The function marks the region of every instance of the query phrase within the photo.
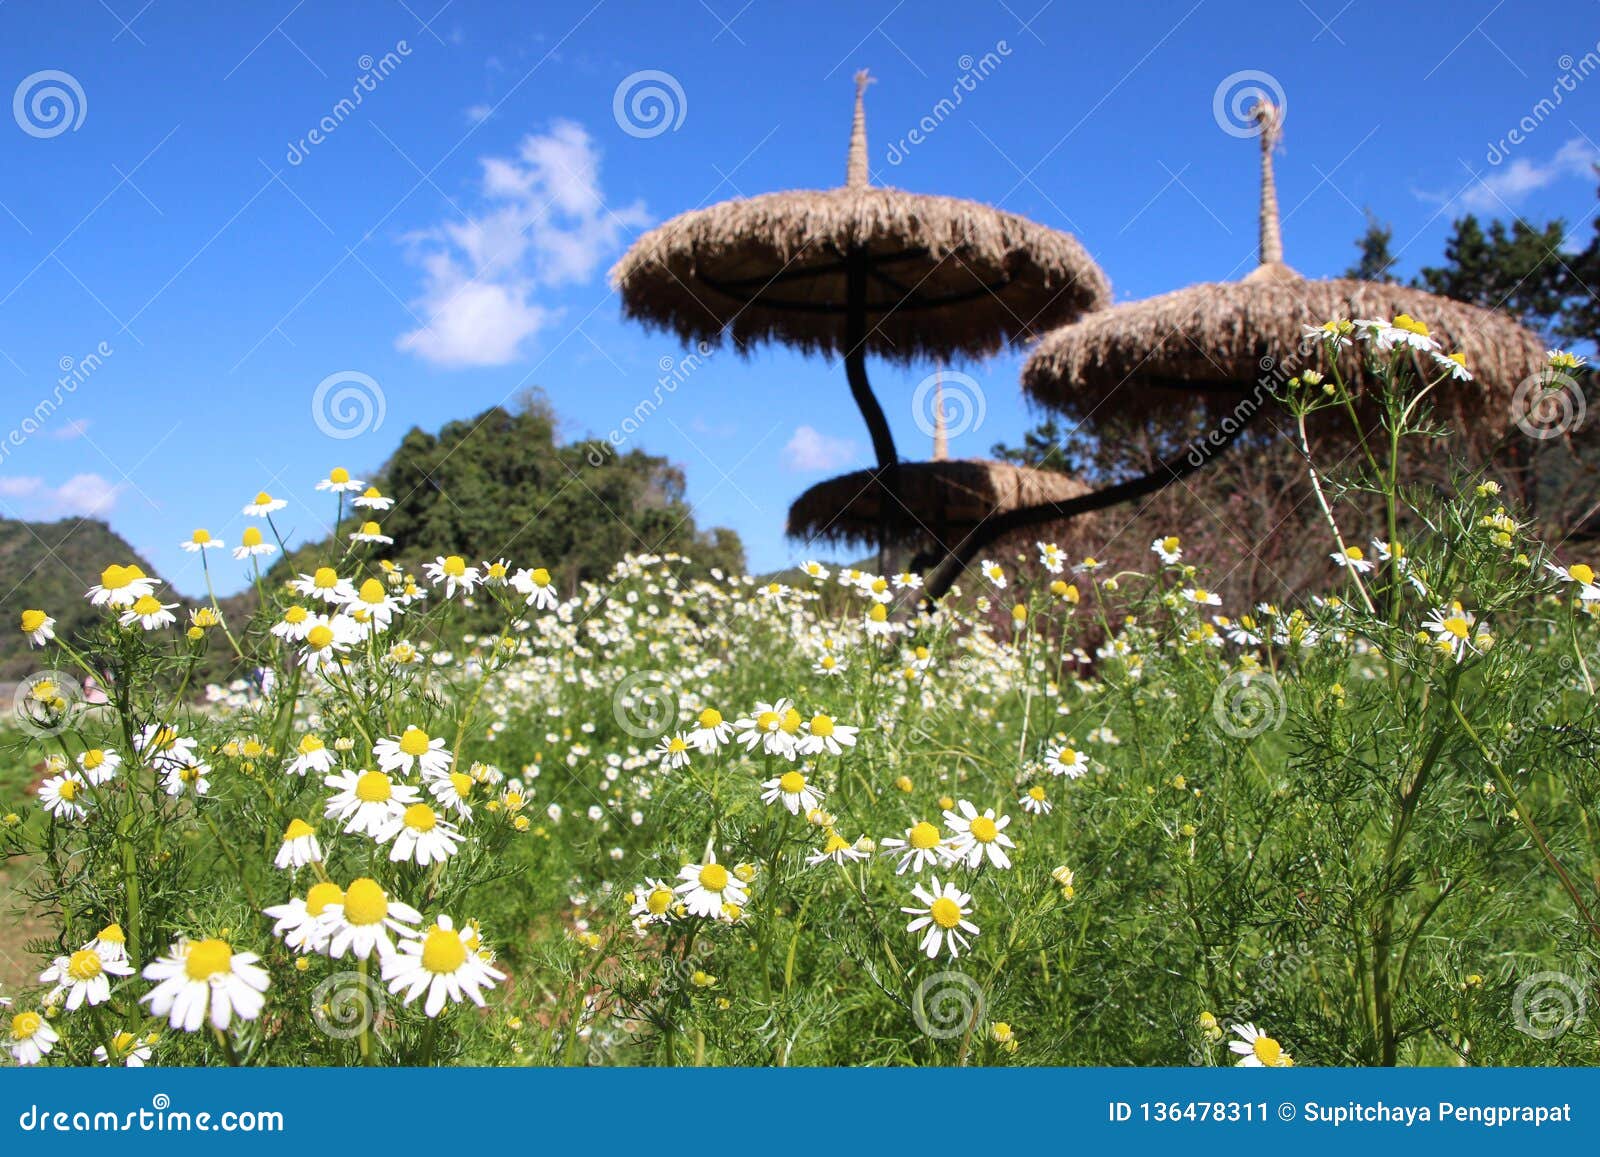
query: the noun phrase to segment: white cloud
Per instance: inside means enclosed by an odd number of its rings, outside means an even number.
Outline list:
[[[85,435],[90,424],[87,419],[73,419],[50,431],[49,436],[57,440],[73,440]]]
[[[519,358],[525,341],[560,318],[561,310],[536,300],[541,292],[587,281],[622,247],[630,232],[650,222],[641,202],[618,208],[607,206],[600,187],[598,150],[584,127],[570,121],[556,121],[548,133],[524,136],[515,157],[483,157],[479,191],[484,203],[480,211],[407,237],[423,273],[423,290],[412,306],[427,323],[399,337],[397,347],[436,364],[452,368],[505,365]]]
[[[782,462],[788,470],[804,473],[837,470],[854,463],[858,453],[856,445],[849,440],[824,434],[807,425],[798,427],[781,453]]]
[[[469,124],[479,124],[488,119],[493,113],[493,107],[487,104],[476,104],[465,110],[465,116]]]
[[[1549,161],[1541,162],[1518,157],[1489,172],[1461,195],[1460,202],[1468,210],[1487,213],[1502,212],[1533,193],[1566,178],[1578,177],[1595,178],[1594,165],[1600,156],[1592,145],[1580,138],[1566,140]]]
[[[0,478],[0,498],[14,499],[22,509],[18,513],[33,517],[59,517],[68,515],[99,516],[111,511],[126,486],[114,484],[98,474],[82,472],[56,487],[47,486],[41,478],[34,476],[15,476]]]

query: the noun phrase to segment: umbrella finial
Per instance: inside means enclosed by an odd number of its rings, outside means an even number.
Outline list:
[[[948,447],[947,422],[944,408],[942,382],[942,364],[937,372],[934,397],[934,421],[932,455],[933,461],[946,461],[949,456]]]
[[[853,121],[847,165],[847,187],[866,187],[869,183],[869,174],[864,107],[864,92],[871,79],[867,70],[863,69],[855,74],[856,90]]]
[[[1251,114],[1260,124],[1261,154],[1261,190],[1259,258],[1262,266],[1283,265],[1283,251],[1278,206],[1272,162],[1272,153],[1281,132],[1281,111],[1268,101],[1262,98],[1253,108]]]

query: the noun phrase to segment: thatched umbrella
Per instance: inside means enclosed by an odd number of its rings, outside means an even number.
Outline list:
[[[846,185],[835,189],[781,192],[734,200],[678,216],[641,237],[611,271],[627,316],[713,347],[731,339],[741,351],[768,340],[844,358],[850,389],[867,422],[879,467],[892,466],[898,459],[887,421],[868,383],[864,361],[869,353],[891,361],[991,355],[1008,342],[1066,322],[1109,302],[1109,285],[1104,275],[1074,237],[980,203],[871,186],[867,162],[864,98],[868,75],[858,72]]]
[[[1044,337],[1023,367],[1023,388],[1032,398],[1086,425],[1108,416],[1202,407],[1227,413],[1209,436],[1137,478],[1083,496],[999,514],[970,533],[927,585],[937,598],[984,545],[1008,531],[1079,515],[1150,494],[1197,470],[1237,441],[1270,401],[1267,390],[1304,368],[1326,369],[1323,343],[1304,341],[1303,327],[1329,318],[1375,318],[1407,314],[1425,322],[1445,350],[1463,353],[1475,381],[1454,383],[1435,404],[1465,428],[1504,429],[1517,383],[1542,370],[1546,354],[1538,339],[1506,315],[1401,286],[1346,279],[1307,280],[1284,263],[1272,159],[1281,124],[1280,111],[1264,101],[1254,111],[1261,124],[1261,199],[1258,267],[1239,282],[1203,284],[1087,316]],[[1368,385],[1356,350],[1339,364],[1347,383]]]
[[[1303,326],[1332,318],[1388,318],[1405,313],[1425,323],[1445,351],[1463,353],[1474,378],[1436,395],[1435,408],[1462,428],[1501,433],[1511,416],[1511,398],[1518,384],[1544,367],[1545,351],[1539,339],[1507,315],[1407,287],[1345,278],[1307,280],[1284,263],[1271,154],[1282,124],[1279,112],[1263,101],[1254,111],[1261,124],[1261,207],[1259,265],[1239,282],[1207,283],[1102,311],[1046,335],[1028,359],[1022,374],[1024,390],[1036,400],[1086,425],[1129,410],[1229,408],[1258,394],[1261,383],[1281,382],[1302,369],[1328,370],[1323,342],[1303,340]],[[1354,387],[1370,386],[1359,348],[1350,347],[1341,358],[1339,370]]]

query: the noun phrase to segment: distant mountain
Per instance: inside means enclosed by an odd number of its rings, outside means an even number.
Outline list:
[[[100,615],[84,597],[84,592],[98,581],[102,569],[112,563],[134,563],[154,577],[155,569],[101,519],[67,519],[51,522],[32,522],[0,518],[0,681],[15,681],[39,669],[40,664],[17,626],[24,609],[41,609],[57,620],[55,631],[66,639],[99,621]]]

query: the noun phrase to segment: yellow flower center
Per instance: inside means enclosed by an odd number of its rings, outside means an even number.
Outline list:
[[[101,575],[101,586],[106,590],[119,590],[128,586],[135,579],[128,569],[116,563],[104,569]]]
[[[1428,336],[1429,330],[1427,326],[1406,314],[1399,314],[1394,317],[1393,322],[1394,328],[1402,330],[1421,336]]]
[[[530,576],[533,583],[540,587],[546,587],[550,585],[551,577],[547,569],[541,567],[533,570]]]
[[[11,1022],[11,1035],[14,1040],[19,1041],[31,1039],[40,1029],[42,1025],[42,1018],[37,1012],[29,1011],[15,1015]]]
[[[878,623],[882,623],[887,621],[887,610],[884,604],[876,604],[868,611],[868,619],[873,622]]]
[[[73,801],[78,793],[78,785],[76,781],[69,779],[65,779],[58,787],[58,797],[69,802]]]
[[[971,820],[969,829],[974,838],[983,843],[993,842],[999,834],[995,822],[987,817],[981,816]]]
[[[449,776],[452,785],[457,795],[464,799],[470,794],[475,783],[470,776],[462,772],[451,772]]]
[[[779,725],[781,730],[790,735],[796,734],[802,724],[803,720],[799,713],[794,708],[789,708],[785,712]]]
[[[230,943],[219,939],[206,939],[190,947],[184,959],[185,972],[191,980],[206,981],[212,976],[230,971],[233,952]]]
[[[781,719],[775,712],[765,711],[757,715],[756,722],[757,730],[765,732],[771,731],[779,725]]]
[[[299,625],[308,619],[309,613],[305,607],[298,605],[291,605],[284,613],[284,622],[293,625]]]
[[[466,567],[464,560],[460,556],[452,555],[445,558],[442,568],[445,574],[455,577],[460,577],[464,575]]]
[[[416,727],[408,727],[401,737],[398,744],[400,750],[405,754],[412,757],[418,757],[428,753],[430,746],[431,738],[427,733]]]
[[[934,900],[930,907],[929,913],[934,922],[941,928],[948,930],[958,926],[962,918],[962,910],[956,902],[946,897],[941,897]]]
[[[193,531],[191,541],[198,545],[204,545],[212,542],[212,537],[208,530],[202,528],[198,528]]]
[[[1273,1067],[1277,1065],[1282,1054],[1281,1045],[1273,1038],[1263,1035],[1257,1037],[1252,1044],[1252,1050],[1255,1056],[1266,1066]]]
[[[355,794],[360,801],[372,803],[390,800],[392,792],[392,782],[389,776],[381,772],[373,771],[366,771],[358,779],[355,786]]]
[[[337,884],[324,880],[312,886],[307,893],[305,903],[307,914],[314,917],[322,915],[328,905],[342,902],[345,898],[344,892]]]
[[[119,924],[113,923],[102,929],[97,935],[95,939],[103,942],[120,944],[125,943],[125,935]]]
[[[888,581],[880,577],[873,581],[870,588],[873,593],[880,594],[887,591],[889,586]]]
[[[1470,626],[1464,618],[1457,616],[1443,620],[1442,626],[1447,633],[1458,639],[1466,639],[1470,631]]]
[[[74,981],[89,981],[103,973],[103,963],[97,952],[89,949],[84,949],[73,953],[69,958],[67,969],[67,976]]]
[[[806,777],[798,771],[791,771],[782,775],[779,780],[779,789],[786,794],[798,794],[806,788]]]
[[[368,578],[359,589],[359,596],[362,602],[372,605],[379,605],[384,603],[387,597],[384,585],[378,580],[374,578]]]
[[[263,537],[259,528],[251,526],[245,529],[241,536],[241,544],[246,547],[254,547],[263,544]]]
[[[30,609],[22,611],[21,620],[21,631],[31,633],[41,628],[44,624],[47,618],[46,614],[41,610]]]
[[[270,504],[273,500],[271,495],[264,491],[257,494],[253,504],[259,506]]]
[[[1180,545],[1180,539],[1176,536],[1170,536],[1162,539],[1162,546],[1165,551],[1169,553],[1176,551]]]
[[[931,850],[940,844],[940,834],[938,828],[926,821],[919,821],[910,829],[908,841],[913,848],[920,850]]]
[[[330,472],[329,479],[332,483],[339,484],[344,484],[350,482],[350,477],[349,472],[344,467],[335,468]]]
[[[347,890],[344,901],[344,916],[353,925],[370,925],[380,923],[388,914],[388,898],[379,884],[370,878],[362,877],[352,882]]]
[[[283,839],[286,841],[304,838],[315,834],[315,829],[303,820],[298,818],[292,820],[286,828]]]
[[[332,589],[337,586],[338,578],[337,572],[331,567],[324,566],[316,569],[313,575],[313,584],[314,588],[323,590]]]
[[[368,487],[363,493],[362,497],[369,499],[374,499],[381,498],[381,492],[375,487]]]
[[[145,616],[156,614],[163,609],[159,601],[154,596],[146,595],[136,600],[132,609],[136,615]]]
[[[698,881],[701,886],[709,891],[720,892],[727,886],[729,879],[728,871],[719,864],[711,863],[703,866],[698,873]]]
[[[265,747],[258,739],[250,738],[244,741],[240,749],[243,756],[248,759],[258,759],[265,753]]]
[[[1595,573],[1591,567],[1585,564],[1579,563],[1568,568],[1568,574],[1574,581],[1584,584],[1593,584],[1595,577]]]
[[[403,823],[412,830],[421,833],[431,831],[437,824],[437,815],[428,804],[418,803],[407,808],[403,814]]]
[[[679,737],[675,736],[668,742],[668,752],[671,754],[681,754],[687,751],[687,746],[684,740]]]
[[[1029,789],[1028,793],[1029,797],[1036,801],[1043,802],[1046,798],[1046,789],[1041,785],[1035,785]]]
[[[362,523],[358,533],[364,536],[378,536],[382,534],[378,523],[373,520]]]
[[[324,624],[318,624],[310,629],[307,634],[307,641],[314,650],[322,650],[334,642],[334,633],[331,627]]]
[[[318,736],[309,734],[304,736],[298,745],[298,751],[303,755],[309,755],[324,750],[325,746]]]
[[[429,929],[424,939],[421,960],[424,969],[435,974],[450,974],[456,972],[467,960],[467,950],[460,937],[456,932],[435,925]]]
[[[90,749],[82,755],[81,766],[86,770],[95,770],[105,763],[105,752],[100,749]]]
[[[675,896],[671,890],[659,887],[652,890],[646,901],[646,905],[649,912],[654,915],[662,915],[668,910]]]
[[[835,728],[834,721],[826,715],[818,714],[811,719],[810,728],[813,735],[825,738],[833,735]]]

